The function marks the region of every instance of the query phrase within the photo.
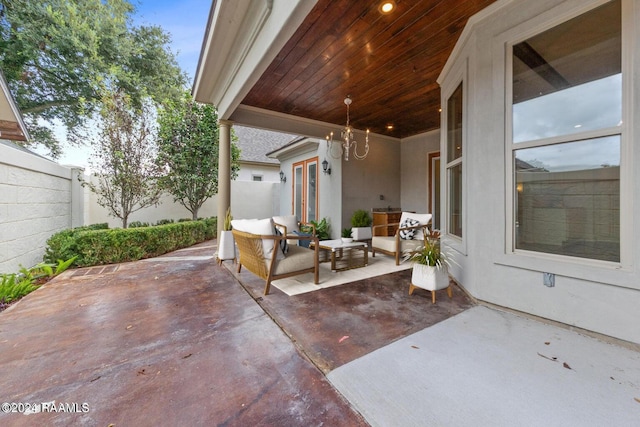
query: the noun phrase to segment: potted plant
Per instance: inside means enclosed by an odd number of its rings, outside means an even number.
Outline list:
[[[220,265],[224,260],[228,260],[230,259],[235,260],[236,256],[235,251],[235,244],[233,236],[231,229],[231,222],[232,218],[231,214],[230,207],[229,207],[226,212],[223,225],[223,229],[220,236],[218,238],[218,249],[217,260]]]
[[[372,220],[371,216],[368,211],[361,209],[355,211],[351,218],[352,232],[352,237],[356,240],[367,240],[372,238],[372,230],[371,228]]]
[[[354,239],[352,236],[352,229],[350,228],[346,228],[342,230],[342,241],[345,243],[351,243]]]
[[[424,245],[406,254],[405,258],[414,263],[409,291],[410,296],[416,288],[420,288],[431,291],[432,299],[432,304],[436,301],[435,291],[443,289],[447,289],[448,296],[452,298],[452,292],[449,279],[448,270],[448,266],[444,256],[440,249],[439,232],[436,231],[425,237]]]

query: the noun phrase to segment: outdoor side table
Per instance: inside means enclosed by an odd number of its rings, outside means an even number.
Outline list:
[[[335,239],[333,240],[327,240],[319,241],[319,247],[320,251],[325,253],[330,259],[331,265],[331,270],[334,272],[363,267],[368,264],[368,245],[364,242],[358,242],[356,241],[347,243],[342,241],[342,239]],[[313,247],[313,241],[310,246]]]

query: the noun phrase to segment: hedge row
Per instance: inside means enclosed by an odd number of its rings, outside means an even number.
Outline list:
[[[82,267],[133,261],[157,256],[207,240],[215,238],[217,226],[217,218],[210,218],[201,220],[175,223],[157,226],[123,229],[91,229],[83,227],[67,230],[54,234],[47,242],[47,247],[44,258],[45,262],[55,262],[59,260],[65,260],[77,256],[74,266]]]

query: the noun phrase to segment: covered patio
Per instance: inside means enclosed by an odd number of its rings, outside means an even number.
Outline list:
[[[407,296],[407,271],[290,297],[275,288],[268,297],[261,296],[262,283],[249,273],[234,275],[231,262],[219,267],[214,260],[215,240],[155,258],[124,264],[69,270],[0,314],[0,369],[4,401],[0,424],[14,426],[51,425],[218,425],[222,426],[323,425],[341,426],[450,425],[477,425],[480,419],[492,425],[565,425],[579,419],[581,425],[633,425],[640,415],[640,363],[639,352],[530,319],[474,304],[456,287],[453,300],[445,298],[433,306],[427,293]]]
[[[553,0],[541,3],[522,0],[393,1],[392,11],[383,10],[381,1],[348,0],[237,1],[215,0],[212,7],[192,92],[196,100],[217,106],[220,119],[221,144],[228,140],[233,123],[302,135],[304,139],[281,151],[280,215],[297,214],[300,220],[330,218],[335,239],[356,210],[393,209],[433,214],[433,227],[442,231],[442,247],[449,253],[451,277],[473,297],[488,303],[639,344],[640,329],[635,328],[640,297],[640,230],[635,199],[640,199],[640,175],[634,172],[640,159],[635,140],[640,133],[639,82],[640,0]],[[331,156],[331,131],[337,141],[348,120],[362,150],[369,129],[368,156],[362,160]],[[219,168],[219,216],[223,215],[230,200],[228,170]],[[331,175],[318,169],[326,158]],[[352,99],[347,120],[344,97]],[[220,165],[227,163],[228,154],[221,149]]]

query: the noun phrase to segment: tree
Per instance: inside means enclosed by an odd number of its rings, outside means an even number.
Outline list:
[[[33,139],[47,147],[55,159],[60,153],[60,146],[50,128],[42,124],[59,121],[67,128],[70,142],[79,144],[82,127],[100,108],[101,94],[104,89],[113,91],[126,90],[135,106],[139,107],[146,93],[158,103],[168,97],[179,97],[184,87],[186,79],[169,48],[170,36],[157,26],[133,26],[130,18],[136,9],[126,0],[0,0],[0,65],[24,118]]]
[[[153,109],[149,102],[142,102],[141,107],[135,107],[128,96],[119,91],[105,94],[102,99],[104,106],[101,113],[99,136],[93,141],[94,151],[90,164],[96,171],[97,184],[82,180],[84,186],[88,186],[90,190],[98,195],[98,203],[109,211],[110,215],[122,220],[122,227],[126,229],[130,214],[145,207],[158,205],[161,191],[157,185],[156,179],[157,175],[154,161],[156,154],[155,144]]]
[[[158,120],[159,125],[158,138],[159,151],[157,163],[163,173],[159,180],[160,186],[174,196],[174,200],[182,204],[192,215],[192,219],[197,219],[199,209],[206,200],[216,194],[218,189],[218,165],[219,147],[217,114],[213,106],[195,102],[189,93],[185,92],[181,100],[167,103],[160,109]],[[240,149],[232,142],[231,153],[232,179],[236,178],[239,168]],[[234,134],[232,140],[237,139]]]

